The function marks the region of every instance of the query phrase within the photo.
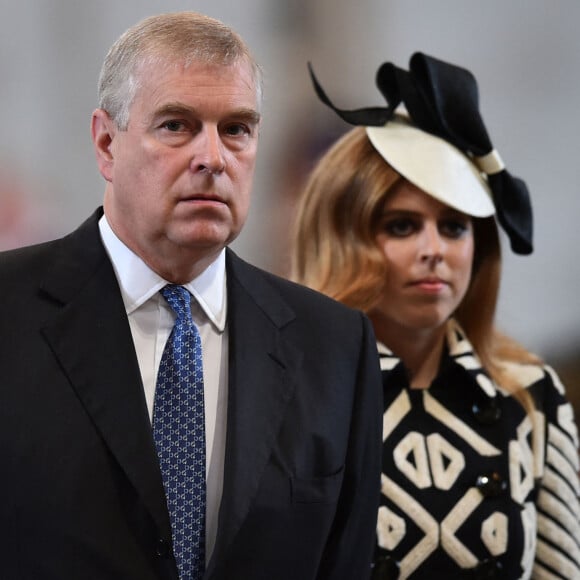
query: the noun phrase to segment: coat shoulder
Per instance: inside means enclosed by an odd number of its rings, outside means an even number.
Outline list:
[[[361,312],[344,305],[337,301],[319,292],[269,272],[244,261],[230,250],[228,250],[227,258],[228,270],[243,287],[259,301],[271,303],[275,301],[286,305],[288,315],[291,311],[296,315],[309,315],[313,324],[317,321],[325,320],[337,322],[346,321],[360,325],[361,317],[365,318]]]

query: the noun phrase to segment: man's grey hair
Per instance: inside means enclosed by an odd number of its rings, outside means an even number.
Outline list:
[[[228,66],[239,61],[247,61],[252,70],[256,89],[258,105],[261,101],[262,87],[262,76],[260,68],[252,56],[247,45],[235,31],[218,20],[193,12],[176,12],[152,16],[143,20],[124,32],[108,51],[101,70],[98,87],[99,107],[106,110],[119,129],[126,130],[129,122],[129,110],[142,82],[141,71],[145,65],[156,64],[163,66],[179,64],[187,66],[194,62]]]

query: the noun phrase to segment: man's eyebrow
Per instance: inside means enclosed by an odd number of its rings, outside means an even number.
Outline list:
[[[246,121],[256,123],[256,124],[260,121],[261,117],[260,113],[254,109],[248,108],[243,108],[232,111],[228,117],[246,120]]]
[[[193,113],[194,109],[183,104],[178,102],[171,102],[165,104],[158,109],[154,111],[154,115],[162,115],[170,113]]]
[[[163,117],[169,115],[193,116],[194,117],[199,114],[196,108],[191,107],[179,102],[170,102],[165,104],[153,112],[153,118]],[[260,122],[261,117],[260,113],[251,108],[240,108],[229,111],[225,118],[230,119],[239,119],[256,124]]]
[[[170,102],[163,105],[151,113],[151,119],[153,120],[168,116],[192,117],[196,116],[196,110],[191,107],[179,102]]]

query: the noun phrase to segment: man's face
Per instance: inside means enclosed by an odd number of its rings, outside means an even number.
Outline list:
[[[201,264],[202,268],[191,270],[197,275],[223,248],[238,235],[247,217],[257,149],[259,119],[256,87],[250,65],[244,61],[227,66],[193,63],[187,68],[179,64],[149,65],[141,69],[142,84],[131,106],[127,131],[117,129],[106,113],[97,111],[103,118],[101,123],[110,133],[108,162],[99,161],[101,172],[108,182],[105,194],[105,212],[111,226],[120,239],[162,276],[172,262]],[[98,150],[95,124],[93,118],[93,137]]]

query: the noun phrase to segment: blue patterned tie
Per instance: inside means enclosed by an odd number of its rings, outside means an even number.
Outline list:
[[[190,294],[184,286],[168,285],[160,291],[177,316],[174,327],[166,344],[160,364],[156,387],[153,418],[153,432],[161,469],[173,534],[173,549],[181,580],[197,580],[202,578],[205,567],[205,507],[206,503],[204,398],[201,342],[199,333],[192,319],[190,307]]]

